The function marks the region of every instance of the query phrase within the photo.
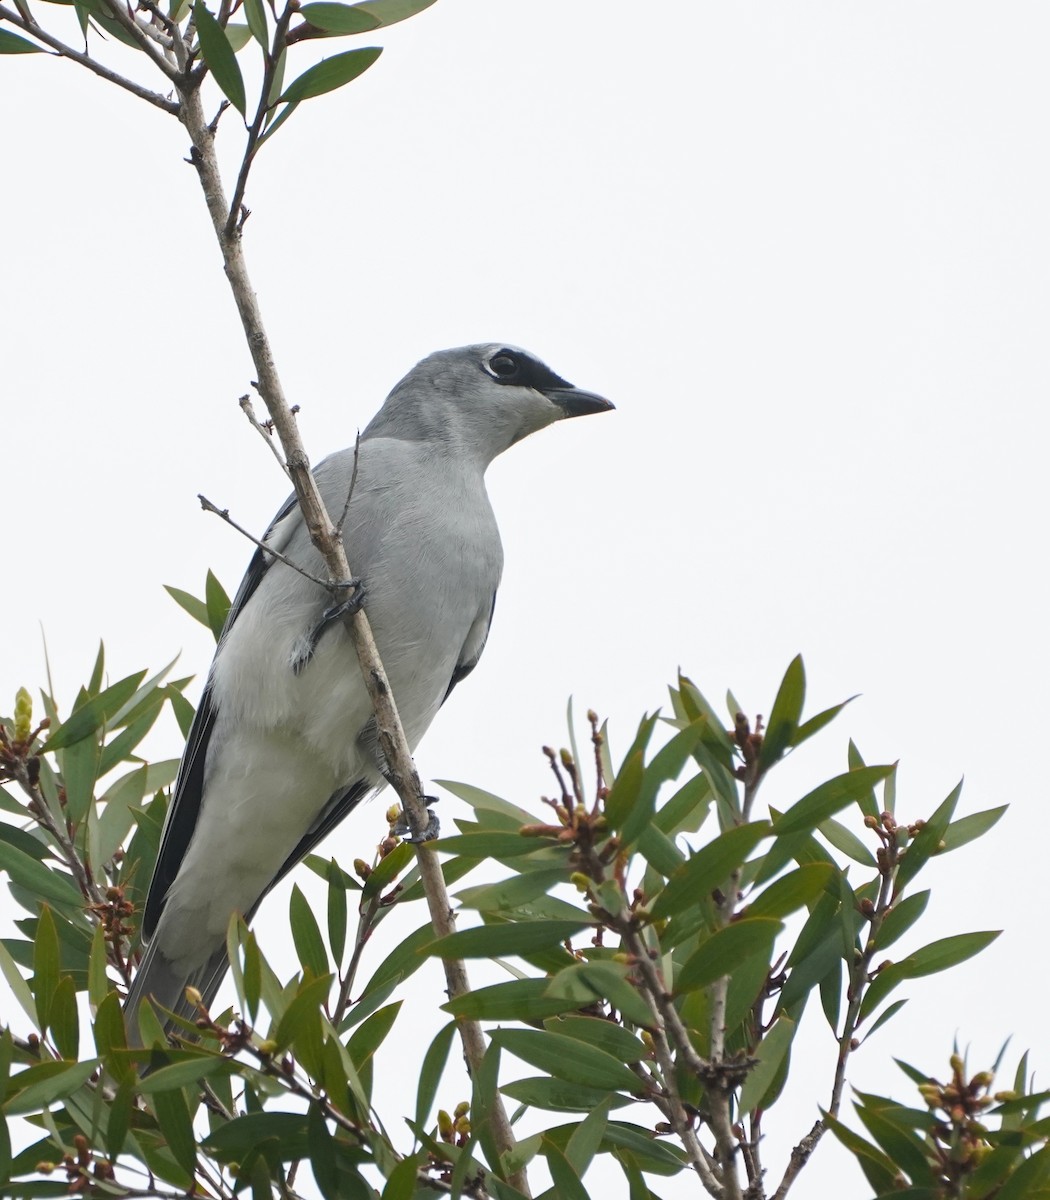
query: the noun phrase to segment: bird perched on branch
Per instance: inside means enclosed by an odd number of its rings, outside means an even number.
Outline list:
[[[368,794],[384,785],[386,773],[371,706],[353,646],[329,589],[289,565],[323,577],[324,567],[293,496],[279,512],[262,540],[288,563],[258,550],[233,601],[183,757],[142,917],[144,954],[126,1003],[130,1031],[136,1037],[139,1003],[148,996],[167,1009],[190,1014],[183,992],[192,984],[209,1004],[227,970],[226,929],[235,911],[250,919],[266,893]],[[453,688],[476,666],[486,642],[502,567],[502,544],[482,477],[491,460],[522,438],[560,419],[607,411],[614,406],[600,396],[574,388],[531,354],[499,343],[441,351],[425,359],[397,384],[354,448],[335,453],[316,467],[315,476],[328,512],[337,521],[350,495],[343,532],[348,559],[362,586],[364,603],[407,735],[413,750]]]

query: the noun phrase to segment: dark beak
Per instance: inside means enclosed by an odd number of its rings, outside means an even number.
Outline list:
[[[601,396],[572,387],[552,387],[543,389],[545,395],[564,412],[564,417],[574,417],[599,413],[613,410],[615,406],[608,400]]]

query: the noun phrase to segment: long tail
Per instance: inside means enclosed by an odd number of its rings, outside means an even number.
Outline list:
[[[139,1024],[139,1011],[143,1000],[150,998],[157,1004],[189,1020],[195,1020],[199,1010],[185,999],[185,990],[192,986],[200,993],[205,1006],[210,1007],[229,966],[225,945],[221,947],[200,968],[187,978],[170,963],[158,949],[158,940],[155,936],[146,948],[137,972],[132,982],[125,1004],[125,1021],[129,1045],[138,1046],[143,1044]],[[165,1033],[170,1034],[175,1028],[175,1023],[169,1018],[162,1018]]]

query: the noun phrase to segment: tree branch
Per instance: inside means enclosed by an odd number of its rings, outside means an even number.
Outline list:
[[[0,4],[0,19],[7,21],[49,47],[59,55],[77,63],[101,77],[172,115],[179,116],[179,104],[109,69],[87,54],[76,50],[44,30],[35,22],[26,21],[16,12]]]
[[[214,135],[205,120],[198,89],[180,80],[175,83],[181,102],[180,117],[192,141],[191,161],[196,168],[224,262],[224,266],[257,373],[258,387],[284,449],[287,466],[311,539],[322,555],[333,582],[339,583],[353,578],[344,545],[321,499],[299,432],[286,399],[244,259],[240,228],[229,229],[230,208],[226,201],[214,146]],[[422,788],[399,717],[396,704],[364,609],[345,618],[375,713],[379,743],[415,838],[422,839],[430,821]],[[454,920],[438,857],[429,844],[417,844],[418,865],[436,936],[442,937],[454,931]],[[469,1071],[476,1077],[486,1048],[479,1023],[465,1020],[457,1022]],[[517,1144],[499,1096],[495,1098],[492,1129],[501,1156],[513,1150]],[[462,961],[444,959],[448,994],[453,999],[472,990]],[[523,1168],[509,1173],[509,1182],[526,1196],[531,1195]]]

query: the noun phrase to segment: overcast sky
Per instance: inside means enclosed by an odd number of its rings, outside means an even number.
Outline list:
[[[943,1073],[955,1037],[983,1069],[1009,1033],[1047,1079],[1043,958],[1048,789],[1042,749],[1047,668],[1045,535],[1048,354],[1050,11],[1043,3],[630,3],[625,0],[445,0],[387,34],[381,62],[349,89],[305,103],[259,158],[248,195],[247,253],[283,377],[314,459],[350,443],[400,376],[431,349],[502,339],[530,348],[572,382],[611,397],[616,414],[553,428],[516,447],[489,472],[508,563],[483,663],[441,714],[416,756],[424,777],[465,779],[527,805],[549,787],[539,745],[563,740],[566,698],[610,716],[615,755],[682,666],[716,702],[730,686],[749,711],[767,712],[786,663],[801,650],[810,676],[810,711],[862,692],[840,720],[772,779],[767,799],[781,806],[843,767],[849,735],[870,762],[900,759],[899,813],[926,817],[965,772],[962,812],[1010,802],[1011,812],[987,839],[933,865],[929,914],[902,951],[957,931],[1003,927],[1002,939],[971,964],[904,989],[911,1002],[856,1058],[852,1079],[862,1089],[911,1097],[889,1054]],[[62,61],[20,55],[1,62],[5,160],[2,354],[4,590],[0,707],[9,712],[16,687],[43,685],[42,624],[60,701],[68,705],[104,637],[113,679],[182,654],[179,671],[204,675],[213,648],[161,589],[166,582],[198,592],[210,566],[232,592],[252,549],[196,503],[198,491],[260,531],[285,495],[284,480],[236,407],[252,373],[181,130],[173,120]],[[790,1106],[770,1113],[772,1165],[827,1101],[833,1045],[814,1006]],[[868,1195],[859,1171],[828,1143],[798,1189],[815,1200]],[[371,806],[328,843],[347,862],[379,837],[382,807]],[[157,740],[158,757],[180,753],[173,722]],[[228,113],[221,134],[232,164],[238,136]],[[665,1197],[696,1193],[684,1176]],[[446,829],[463,808],[444,801]]]

